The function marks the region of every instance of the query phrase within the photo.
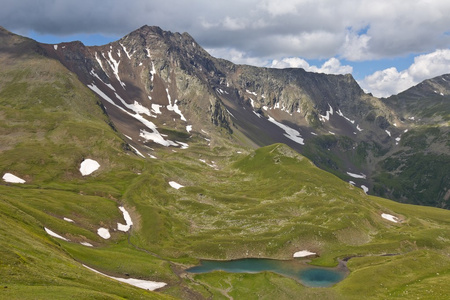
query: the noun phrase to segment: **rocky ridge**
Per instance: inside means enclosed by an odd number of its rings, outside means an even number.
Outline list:
[[[367,187],[370,193],[386,196],[401,201],[418,203],[402,193],[396,193],[380,175],[400,176],[402,170],[389,168],[390,159],[401,151],[410,153],[410,146],[404,143],[414,130],[422,126],[438,126],[437,138],[427,144],[428,152],[438,153],[448,157],[448,100],[449,90],[446,77],[434,79],[388,99],[379,99],[363,91],[351,75],[330,75],[307,72],[302,69],[273,69],[234,64],[228,61],[212,57],[187,33],[173,33],[154,26],[144,26],[119,40],[104,46],[88,47],[79,42],[65,43],[57,45],[38,44],[36,50],[58,60],[72,72],[99,97],[114,125],[124,135],[126,142],[144,157],[151,157],[153,147],[186,147],[192,135],[205,139],[212,147],[230,142],[255,147],[280,142],[284,143],[310,158],[315,164],[356,185]],[[443,199],[449,189],[448,183],[443,182],[424,204],[448,207],[448,200]],[[413,113],[418,116],[422,113],[421,123],[414,119]],[[414,182],[409,182],[405,185],[414,191]]]

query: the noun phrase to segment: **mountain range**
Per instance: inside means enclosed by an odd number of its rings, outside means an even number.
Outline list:
[[[276,69],[239,65],[210,56],[189,34],[172,33],[157,27],[144,26],[115,42],[101,46],[86,46],[79,42],[44,44],[19,36],[0,28],[0,126],[1,130],[0,169],[5,175],[1,186],[2,244],[1,271],[4,297],[26,299],[73,295],[80,298],[241,298],[247,295],[278,295],[287,299],[300,294],[307,298],[350,299],[365,295],[369,298],[403,297],[408,293],[438,299],[448,295],[447,281],[450,275],[449,241],[450,169],[450,73],[427,80],[397,95],[381,99],[364,92],[351,75],[331,75],[307,72],[302,69]],[[245,257],[291,258],[293,252],[306,248],[317,254],[311,263],[322,266],[336,265],[339,260],[348,260],[349,277],[332,288],[320,289],[308,288],[280,275],[187,274],[184,270],[202,259],[235,259]],[[132,276],[166,283],[157,293],[115,285],[110,280],[80,266],[79,262],[113,277]],[[429,207],[401,204],[396,202],[433,206]],[[125,231],[118,223],[130,224]],[[380,271],[386,274],[373,280]]]

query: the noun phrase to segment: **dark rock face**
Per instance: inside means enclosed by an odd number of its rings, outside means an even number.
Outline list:
[[[402,177],[403,171],[415,165],[412,161],[415,154],[434,155],[442,155],[446,160],[449,156],[449,116],[450,74],[435,78],[387,99],[379,99],[363,91],[351,75],[330,75],[306,72],[302,69],[273,69],[234,64],[228,61],[212,57],[187,33],[173,33],[154,26],[144,26],[119,40],[104,46],[87,47],[79,42],[45,45],[30,41],[36,52],[55,58],[76,74],[82,82],[97,94],[118,131],[131,138],[128,142],[142,152],[148,146],[181,146],[174,139],[191,134],[203,135],[207,131],[213,140],[232,139],[239,132],[241,137],[234,142],[250,146],[262,146],[278,142],[284,143],[310,158],[317,165],[358,186],[367,186],[370,193],[386,196],[400,201],[419,203],[411,194],[419,189],[412,180]],[[448,191],[450,187],[448,181],[434,187],[424,204],[449,207]],[[435,138],[428,138],[430,133],[422,133],[421,126],[431,126],[441,129]],[[415,138],[426,142],[426,150],[413,148]],[[396,178],[403,183],[401,191],[392,185]],[[450,167],[439,165],[442,174]],[[0,39],[9,34],[4,29],[0,34]],[[366,178],[359,178],[348,174],[362,174]],[[162,128],[168,136],[158,133]],[[392,164],[400,166],[393,169]],[[425,189],[426,183],[419,187]],[[429,172],[422,176],[430,176]]]

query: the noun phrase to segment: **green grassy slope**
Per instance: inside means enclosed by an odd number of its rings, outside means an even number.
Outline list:
[[[450,264],[450,212],[435,208],[407,205],[365,195],[362,191],[317,168],[308,160],[284,145],[277,144],[254,150],[241,149],[231,144],[211,149],[204,140],[193,135],[188,149],[174,151],[161,147],[155,149],[158,160],[145,160],[127,151],[120,134],[114,131],[94,95],[58,63],[32,52],[25,52],[13,59],[2,51],[0,75],[0,173],[10,172],[26,180],[26,184],[0,183],[0,298],[7,299],[123,299],[181,298],[248,299],[293,299],[346,299],[404,297],[443,299],[449,294]],[[350,276],[332,288],[307,288],[292,279],[268,272],[259,274],[226,274],[222,272],[195,275],[184,272],[187,267],[197,264],[200,258],[231,259],[245,257],[263,257],[290,259],[293,253],[305,249],[319,253],[310,263],[323,266],[334,266],[342,258],[354,256],[348,263]],[[114,281],[84,268],[82,263],[111,276],[138,278],[169,283],[167,287],[151,292]],[[91,175],[82,177],[78,169],[83,158],[96,159],[102,167]],[[134,224],[129,234],[117,231],[117,223],[125,223],[119,208],[122,204],[129,211]],[[103,239],[96,232],[101,226],[111,231],[111,239]],[[394,223],[382,218],[381,213],[395,214],[402,222]],[[45,227],[71,241],[65,241],[47,235]],[[168,185],[171,180],[185,186],[177,190]],[[94,247],[83,246],[80,242],[89,243]]]

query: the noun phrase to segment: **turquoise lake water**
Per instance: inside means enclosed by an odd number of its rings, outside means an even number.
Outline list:
[[[249,259],[244,259],[228,261],[215,261],[203,260],[199,266],[193,267],[185,271],[192,273],[206,273],[220,270],[231,273],[256,273],[266,271],[272,272],[295,279],[303,284],[303,285],[311,287],[329,287],[344,279],[347,276],[348,272],[344,267],[336,268],[326,268],[310,266],[303,261],[299,260],[291,260],[287,261],[267,259],[261,259],[251,258]]]

